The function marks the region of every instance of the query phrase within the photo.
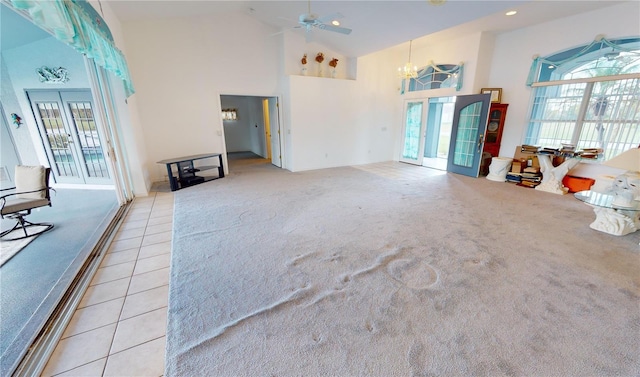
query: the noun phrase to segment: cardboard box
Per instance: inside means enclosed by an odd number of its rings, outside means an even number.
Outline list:
[[[524,172],[524,169],[527,168],[528,160],[524,159],[514,159],[512,163],[511,172],[516,173],[520,173]]]
[[[514,155],[514,159],[516,160],[520,160],[525,159],[527,162],[527,166],[541,167],[540,166],[540,165],[537,155],[533,153],[529,153],[523,152],[521,150],[521,145],[517,146]]]

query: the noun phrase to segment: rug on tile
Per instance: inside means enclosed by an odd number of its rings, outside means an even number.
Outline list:
[[[594,217],[592,209],[569,195],[557,195],[503,183],[448,174],[408,179],[361,168],[347,167],[293,173],[266,165],[233,170],[227,177],[176,192],[168,317],[166,376],[426,376],[437,375],[460,376],[561,376],[640,375],[640,257],[638,245],[640,232],[618,238],[588,228]],[[409,166],[395,163],[399,170]]]

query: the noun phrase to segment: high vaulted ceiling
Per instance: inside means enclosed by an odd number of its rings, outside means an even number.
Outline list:
[[[483,31],[502,32],[617,4],[624,1],[604,0],[597,1],[585,0],[536,0],[532,1],[518,0],[448,0],[442,5],[432,5],[428,0],[392,1],[363,0],[357,1],[326,1],[322,0],[306,1],[223,1],[101,0],[108,3],[122,22],[179,17],[203,16],[228,12],[242,12],[272,26],[276,30],[291,30],[304,36],[304,29],[292,29],[298,22],[299,15],[310,11],[321,17],[338,13],[342,14],[341,26],[354,30],[348,35],[314,29],[311,36],[313,41],[320,43],[345,56],[354,57],[365,55],[431,34],[433,38],[452,38],[459,34]],[[518,10],[517,15],[508,17],[503,14],[508,10]]]
[[[493,1],[471,0],[448,0],[441,6],[431,5],[428,0],[392,1],[362,0],[358,1],[327,1],[321,0],[309,1],[221,1],[207,0],[203,1],[165,0],[101,0],[101,3],[108,3],[122,23],[142,20],[202,16],[232,12],[240,12],[274,27],[274,31],[289,30],[304,36],[304,29],[291,29],[298,24],[298,16],[309,9],[321,17],[337,13],[342,13],[341,26],[354,30],[348,35],[315,29],[311,36],[313,41],[320,43],[337,52],[350,57],[362,56],[419,38],[413,43],[416,47],[435,38],[453,38],[459,35],[481,31],[502,32],[618,4],[625,1],[609,0],[592,1],[588,0],[501,0]],[[2,5],[0,9],[1,22],[0,47],[3,51],[49,36],[45,32],[32,25],[20,15]],[[519,11],[515,16],[507,17],[504,12],[512,9]]]

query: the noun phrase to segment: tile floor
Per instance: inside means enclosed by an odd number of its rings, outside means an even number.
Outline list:
[[[47,364],[41,376],[162,376],[164,372],[165,343],[173,211],[173,194],[169,192],[152,192],[148,197],[136,198],[81,302]]]
[[[447,175],[446,171],[423,167],[422,166],[392,161],[384,162],[353,166],[354,168],[374,174],[387,179],[396,180],[420,180],[429,177],[441,175]]]

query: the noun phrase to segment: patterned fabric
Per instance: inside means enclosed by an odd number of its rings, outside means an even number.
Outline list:
[[[27,11],[34,23],[40,27],[51,32],[57,39],[69,45],[89,58],[93,59],[100,66],[112,72],[122,79],[127,97],[135,92],[124,56],[120,50],[115,46],[110,32],[104,20],[94,11],[90,15],[86,10],[92,7],[83,0],[59,0],[55,1],[47,0],[11,0],[10,4],[17,10]]]

